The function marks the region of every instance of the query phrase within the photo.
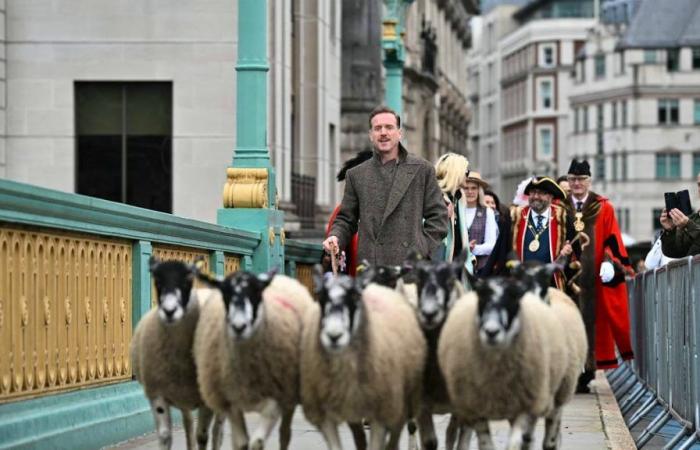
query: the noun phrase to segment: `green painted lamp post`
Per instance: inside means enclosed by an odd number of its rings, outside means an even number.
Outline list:
[[[239,0],[238,17],[238,49],[236,94],[237,98],[236,115],[236,147],[231,167],[227,168],[227,182],[224,188],[223,208],[218,210],[217,223],[221,225],[261,233],[261,242],[251,260],[242,260],[242,268],[260,272],[276,267],[284,273],[284,213],[277,208],[275,172],[271,163],[267,143],[267,73],[269,69],[267,39],[267,0]]]
[[[383,29],[382,44],[384,60],[383,60],[386,73],[385,96],[385,103],[400,115],[402,112],[402,78],[405,59],[405,47],[403,43],[403,37],[405,33],[405,13],[406,9],[414,0],[384,0],[385,10],[385,14],[383,20]]]

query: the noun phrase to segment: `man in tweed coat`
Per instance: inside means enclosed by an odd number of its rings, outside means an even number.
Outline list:
[[[374,148],[374,156],[367,161],[349,170],[346,175],[344,196],[338,213],[327,238],[323,243],[324,249],[330,252],[333,247],[344,248],[355,232],[359,231],[358,261],[365,259],[372,265],[400,265],[412,249],[429,256],[447,234],[447,210],[432,165],[423,159],[410,155],[400,143],[402,135],[399,116],[392,110],[386,107],[377,107],[370,115],[370,125],[369,136]]]

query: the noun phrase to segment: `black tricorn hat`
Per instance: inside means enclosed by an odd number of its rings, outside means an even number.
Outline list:
[[[546,176],[542,176],[533,178],[524,190],[524,194],[527,195],[529,194],[530,190],[535,189],[546,192],[550,194],[556,199],[563,200],[566,198],[566,194],[552,178]]]
[[[572,161],[567,173],[570,175],[574,175],[591,176],[591,173],[589,164],[586,160],[578,161],[575,159]]]
[[[344,163],[342,167],[339,171],[337,175],[337,181],[344,181],[346,176],[346,172],[352,168],[370,159],[373,155],[373,150],[365,150],[359,152],[356,156],[348,160]]]

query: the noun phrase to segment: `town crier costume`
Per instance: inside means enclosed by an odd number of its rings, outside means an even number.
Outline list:
[[[577,231],[585,233],[590,239],[590,244],[583,249],[581,256],[581,272],[579,283],[581,290],[578,300],[580,309],[585,322],[589,345],[589,355],[586,367],[586,372],[579,381],[579,391],[586,391],[588,383],[594,376],[594,369],[610,369],[618,366],[615,350],[616,345],[622,359],[632,359],[633,355],[630,339],[630,327],[627,289],[624,275],[633,273],[614,212],[614,208],[607,198],[590,191],[590,167],[586,161],[579,162],[575,160],[571,164],[567,177],[571,187],[571,193],[566,202],[569,213],[569,220]]]
[[[511,217],[513,224],[512,245],[519,261],[523,262],[536,261],[543,263],[550,263],[556,260],[567,240],[571,241],[575,235],[572,227],[567,225],[567,216],[566,209],[558,204],[552,203],[552,199],[565,200],[565,194],[553,179],[546,177],[536,177],[525,187],[524,195],[530,195],[527,206],[514,207],[511,211]],[[555,272],[554,281],[557,288],[565,290],[565,278],[561,272]],[[537,191],[538,195],[536,199],[531,195],[531,191]],[[533,203],[541,200],[540,208],[536,207]]]

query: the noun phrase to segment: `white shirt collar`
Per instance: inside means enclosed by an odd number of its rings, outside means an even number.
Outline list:
[[[580,202],[581,202],[582,206],[586,202],[589,195],[588,192],[584,197],[583,199],[579,200],[572,196],[571,198],[573,207],[576,208],[577,203]]]
[[[541,214],[544,218],[543,222],[546,223],[549,221],[551,207],[547,207],[542,213],[536,213],[531,207],[530,210],[530,215],[532,219],[533,223],[536,223],[537,221],[536,217]]]

